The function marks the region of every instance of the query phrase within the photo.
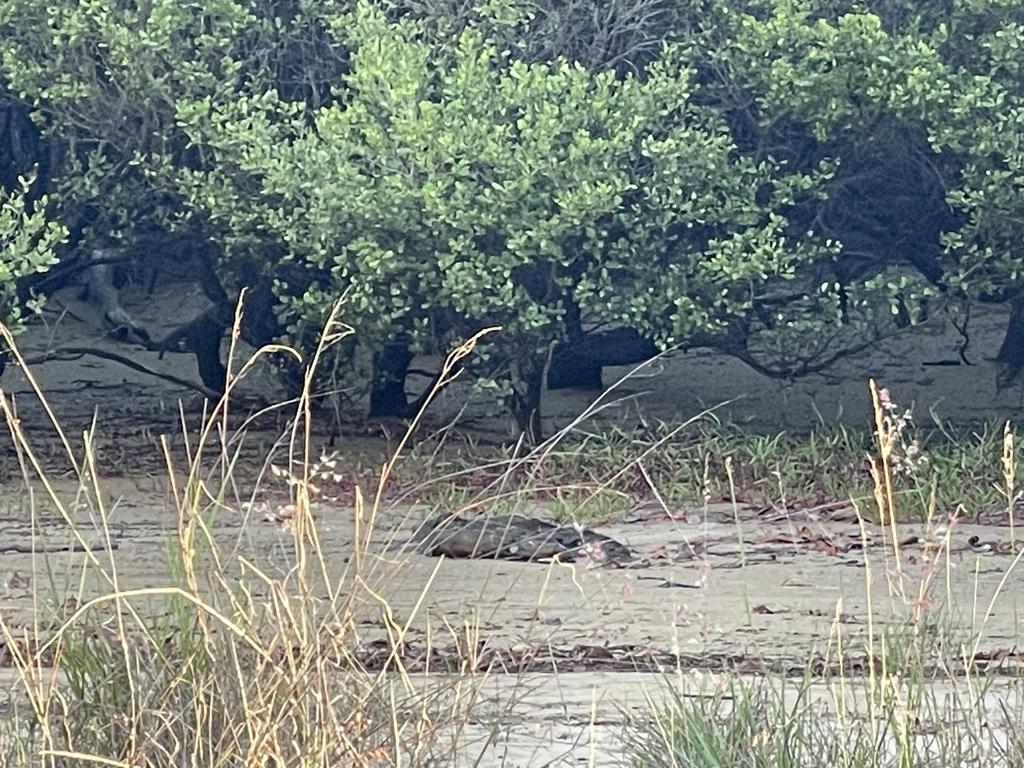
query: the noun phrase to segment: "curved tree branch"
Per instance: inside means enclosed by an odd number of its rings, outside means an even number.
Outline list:
[[[62,361],[78,359],[87,355],[116,362],[138,372],[173,383],[186,388],[191,389],[211,399],[215,399],[221,397],[215,391],[201,384],[174,375],[161,372],[155,370],[119,354],[100,349],[89,347],[63,347],[48,353],[26,360],[28,364],[35,365],[56,360]]]

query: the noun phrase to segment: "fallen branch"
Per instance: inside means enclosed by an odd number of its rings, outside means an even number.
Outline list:
[[[64,347],[41,356],[29,359],[25,362],[31,365],[35,365],[56,360],[73,360],[88,355],[116,362],[134,370],[196,391],[211,399],[217,399],[220,395],[208,387],[174,375],[155,370],[117,353],[90,347]]]

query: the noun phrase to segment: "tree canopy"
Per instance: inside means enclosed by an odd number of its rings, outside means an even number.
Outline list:
[[[1024,220],[1024,112],[1022,108],[1024,8],[1007,0],[871,0],[855,9],[829,0],[615,0],[603,16],[591,0],[485,0],[468,4],[429,0],[307,3],[223,0],[204,4],[0,0],[0,73],[10,155],[0,177],[8,181],[38,165],[47,196],[31,209],[50,218],[40,249],[18,257],[4,281],[23,286],[47,261],[65,227],[72,235],[66,254],[92,243],[126,242],[153,230],[187,232],[200,244],[212,300],[230,303],[241,287],[260,288],[259,332],[308,344],[332,301],[342,293],[359,341],[337,349],[357,378],[359,360],[374,363],[369,388],[389,377],[400,386],[413,353],[438,351],[485,326],[501,325],[473,366],[477,380],[506,402],[521,430],[539,434],[540,391],[549,356],[600,328],[624,328],[657,347],[713,346],[774,377],[813,372],[947,305],[1018,300],[1022,277],[1016,246]]]

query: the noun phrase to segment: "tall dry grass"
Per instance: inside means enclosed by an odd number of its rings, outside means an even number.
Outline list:
[[[46,603],[39,593],[28,622],[0,612],[0,631],[17,680],[2,732],[3,765],[61,767],[96,765],[139,768],[258,766],[262,768],[450,765],[464,740],[463,727],[476,703],[481,680],[475,658],[456,659],[444,673],[412,672],[404,667],[401,647],[431,584],[426,583],[414,609],[399,622],[383,598],[370,544],[390,473],[416,422],[381,471],[378,486],[352,498],[355,536],[350,552],[330,552],[322,544],[312,508],[310,467],[314,467],[312,377],[329,347],[352,331],[339,323],[336,305],[311,361],[289,430],[281,442],[292,496],[288,566],[274,571],[248,558],[218,530],[218,520],[241,514],[239,499],[258,496],[263,475],[249,488],[236,470],[241,441],[230,425],[232,394],[263,355],[299,355],[285,346],[264,347],[237,369],[230,364],[225,394],[205,416],[196,436],[185,435],[185,459],[179,462],[165,437],[161,442],[175,521],[166,564],[153,563],[152,586],[127,584],[116,539],[93,439],[95,424],[78,441],[66,433],[6,328],[1,332],[44,409],[75,478],[70,487],[49,475],[6,394],[0,402],[22,468],[23,488],[34,523],[43,508],[58,515],[82,555],[76,588]],[[357,618],[369,614],[385,617],[384,651],[368,662]],[[444,386],[476,344],[479,335],[450,354],[437,388]],[[34,557],[35,573],[46,573],[46,554]],[[229,361],[235,360],[238,316]],[[473,643],[453,642],[471,654]]]

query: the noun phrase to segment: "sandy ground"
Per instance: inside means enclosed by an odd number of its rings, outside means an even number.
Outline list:
[[[769,670],[799,673],[810,656],[824,655],[840,634],[849,649],[866,636],[869,615],[882,624],[914,604],[924,582],[938,603],[954,607],[942,620],[965,636],[980,633],[983,652],[1016,659],[1021,576],[1012,569],[992,614],[985,611],[1013,560],[1006,527],[959,525],[950,533],[948,558],[933,560],[935,534],[905,525],[899,531],[901,576],[896,575],[893,544],[879,529],[869,529],[866,553],[856,520],[846,511],[755,510],[714,507],[637,515],[599,530],[631,545],[647,562],[641,567],[613,571],[580,565],[478,561],[446,561],[431,582],[437,561],[398,547],[419,513],[397,508],[384,516],[369,565],[398,616],[411,618],[410,663],[429,632],[465,620],[478,626],[489,657],[517,674],[489,681],[495,705],[507,703],[507,724],[480,765],[610,765],[623,710],[663,683],[656,669],[695,671],[735,669],[753,676]],[[975,318],[967,355],[974,365],[931,365],[957,360],[958,335],[942,324],[900,338],[871,354],[844,363],[828,375],[787,384],[764,379],[736,361],[699,351],[666,359],[617,391],[627,398],[610,413],[617,418],[680,420],[735,397],[722,415],[757,430],[805,430],[819,420],[862,426],[869,424],[868,377],[876,377],[902,404],[916,403],[919,423],[931,413],[962,428],[1015,417],[1021,412],[1021,389],[996,395],[991,357],[1001,341],[1004,314],[995,310]],[[67,432],[74,436],[97,416],[99,458],[124,587],[166,584],[166,576],[154,563],[163,562],[168,533],[174,525],[157,437],[180,434],[180,399],[193,420],[197,405],[192,392],[109,362],[88,357],[33,367]],[[33,590],[48,589],[54,574],[59,588],[71,589],[84,555],[52,552],[41,558],[9,547],[31,541],[27,496],[13,477],[13,451],[7,444],[0,514],[0,607],[12,621],[31,620]],[[69,295],[54,297],[46,326],[36,326],[21,340],[24,353],[35,358],[54,345],[97,346],[126,354],[149,367],[199,381],[190,356],[130,352],[102,338],[95,312]],[[280,526],[233,507],[221,515],[217,534],[247,557],[271,567],[286,568],[289,536]],[[32,435],[43,459],[60,454],[51,427],[20,372],[9,367],[0,386],[15,397],[22,428]],[[353,538],[353,511],[332,505],[318,510],[323,544],[340,570]],[[163,318],[190,319],[203,308],[198,295],[171,311],[129,292],[128,308],[154,329]],[[588,405],[591,395],[556,391],[545,402],[551,428],[565,423]],[[432,417],[440,424],[468,402],[465,389],[445,394]],[[40,540],[51,544],[68,540],[62,523],[51,514],[42,514]],[[468,409],[483,434],[500,430],[477,400]],[[340,446],[349,451],[380,450],[380,442],[351,436]],[[381,635],[381,615],[366,616],[366,643]],[[512,682],[534,692],[513,702],[507,689]],[[412,610],[428,582],[428,601],[415,617]],[[264,450],[257,439],[249,447],[254,457]],[[609,369],[606,384],[625,372]],[[473,725],[478,736],[488,730],[484,722]]]
[[[442,560],[417,554],[404,544],[423,511],[396,508],[383,511],[365,563],[365,578],[389,603],[392,620],[409,625],[403,657],[411,670],[421,669],[427,657],[444,658],[457,641],[450,628],[471,627],[478,633],[480,666],[492,670],[484,685],[485,703],[466,734],[467,757],[489,737],[483,766],[611,765],[626,712],[642,707],[646,695],[658,700],[678,674],[689,680],[730,670],[755,676],[771,673],[801,677],[809,659],[817,659],[815,672],[836,671],[837,640],[843,640],[845,673],[863,675],[858,661],[872,622],[875,630],[907,618],[916,605],[954,638],[977,642],[980,654],[1002,668],[1016,668],[1023,576],[1016,570],[1007,526],[958,524],[947,530],[900,525],[895,549],[890,534],[872,526],[862,533],[850,510],[782,512],[714,505],[704,508],[664,510],[639,509],[631,518],[599,529],[633,547],[640,559],[635,568],[611,569],[585,564]],[[175,518],[163,494],[111,480],[110,526],[122,589],[165,586],[169,580],[160,566]],[[32,540],[23,494],[7,493],[1,516],[0,579],[4,617],[16,623],[32,621],[32,592],[72,591],[84,566],[85,554],[52,552],[37,556],[9,548]],[[220,515],[215,534],[223,549],[278,574],[289,568],[291,536],[284,525],[228,507]],[[322,506],[316,510],[321,543],[335,578],[345,571],[354,535],[353,509]],[[378,604],[368,604],[359,620],[360,646],[370,659],[385,633],[385,612]],[[41,511],[37,544],[51,548],[69,539],[56,517]],[[86,568],[85,597],[102,592],[102,585]]]

